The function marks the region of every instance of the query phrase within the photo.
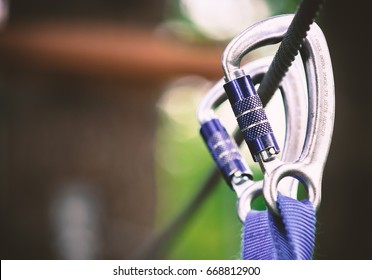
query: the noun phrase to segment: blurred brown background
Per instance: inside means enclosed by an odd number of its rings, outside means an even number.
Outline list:
[[[168,82],[184,75],[198,75],[211,80],[221,78],[220,55],[225,44],[206,42],[188,42],[170,34],[155,32],[164,20],[166,1],[143,0],[129,1],[110,0],[36,1],[15,0],[10,2],[8,19],[0,34],[0,170],[1,222],[0,250],[2,259],[63,259],[67,258],[128,259],[153,231],[156,203],[154,171],[154,141],[156,126],[156,103]],[[371,61],[366,15],[367,4],[326,1],[318,22],[327,37],[334,68],[336,91],[336,123],[333,142],[323,181],[323,201],[318,218],[318,235],[316,257],[320,259],[371,259],[372,246],[371,205],[372,190],[369,186],[371,121],[368,67]]]

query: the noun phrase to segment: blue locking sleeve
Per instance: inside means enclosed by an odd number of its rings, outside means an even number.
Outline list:
[[[212,119],[202,124],[200,132],[210,152],[228,184],[230,184],[231,177],[235,172],[239,171],[244,174],[252,178],[252,173],[247,164],[246,164],[239,151],[235,141],[232,139],[224,127],[218,119]]]
[[[274,135],[270,124],[268,120],[259,96],[258,96],[251,80],[250,76],[244,76],[234,80],[233,80],[224,85],[225,90],[227,94],[241,131],[252,155],[255,161],[257,161],[257,155],[261,152],[270,148],[274,148],[276,154],[279,153],[279,148]]]

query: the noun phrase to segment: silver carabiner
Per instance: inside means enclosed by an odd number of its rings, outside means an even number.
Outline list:
[[[303,46],[304,62],[308,88],[307,102],[308,106],[306,136],[301,153],[296,160],[279,160],[276,155],[279,151],[269,123],[257,102],[257,98],[254,94],[249,77],[245,76],[245,71],[240,66],[240,62],[245,55],[256,48],[266,45],[280,42],[287,30],[293,18],[293,15],[271,17],[248,28],[231,41],[223,53],[222,64],[226,83],[224,87],[232,105],[240,126],[241,131],[245,133],[245,138],[253,156],[260,164],[261,168],[264,173],[263,192],[267,205],[271,211],[279,215],[277,204],[278,184],[284,177],[295,177],[307,187],[309,200],[318,209],[321,199],[321,184],[323,172],[330,146],[333,132],[335,107],[333,73],[327,44],[321,29],[314,23],[308,33]],[[260,110],[260,119],[253,115],[253,124],[246,125],[240,118],[244,115]],[[248,108],[240,108],[248,104]]]
[[[307,121],[306,87],[303,67],[300,59],[296,59],[283,81],[280,88],[285,108],[286,116],[286,131],[283,152],[280,158],[284,161],[294,161],[300,156],[305,138]],[[234,169],[231,174],[226,174],[225,178],[227,182],[237,194],[238,200],[237,206],[239,218],[244,222],[246,216],[251,207],[252,199],[262,193],[262,181],[253,182],[251,176],[252,174],[249,169],[244,172],[238,169]],[[224,80],[222,79],[210,89],[200,104],[198,110],[198,119],[202,127],[206,126],[210,123],[218,119],[215,109],[228,99],[223,88]],[[221,137],[215,137],[220,133],[217,131],[203,135],[203,128],[201,131],[206,143],[217,164],[223,173],[227,170],[222,164],[236,159],[237,146],[233,138],[226,133],[225,142],[234,143],[233,145],[228,145],[221,142]],[[244,71],[250,73],[255,81],[266,72],[273,58],[271,56],[253,61],[243,66]],[[295,198],[297,195],[297,181],[289,178],[281,189],[284,194]],[[226,149],[226,147],[233,147],[233,149]],[[214,139],[219,139],[220,145],[216,142],[219,142]],[[225,146],[225,150],[220,148]],[[240,156],[240,160],[244,160]]]

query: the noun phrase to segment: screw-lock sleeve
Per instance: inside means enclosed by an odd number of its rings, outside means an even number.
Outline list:
[[[224,127],[219,120],[215,118],[206,122],[202,124],[200,132],[208,148],[216,163],[223,175],[226,181],[230,184],[231,175],[238,171],[245,175],[252,176],[252,172],[247,165],[244,160],[235,141],[228,133]]]
[[[279,148],[274,135],[270,124],[268,120],[259,96],[258,96],[251,80],[250,76],[244,76],[226,83],[224,86],[241,131],[252,155],[256,162],[258,154],[265,150],[274,149],[275,154],[279,153]]]

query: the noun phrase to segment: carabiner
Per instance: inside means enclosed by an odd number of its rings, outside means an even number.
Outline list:
[[[303,53],[308,90],[307,100],[308,106],[306,136],[301,153],[296,160],[279,160],[277,156],[279,149],[272,130],[249,76],[245,76],[245,71],[240,66],[241,59],[252,50],[266,45],[280,42],[287,30],[293,18],[293,14],[273,17],[253,25],[234,38],[226,48],[223,55],[222,62],[226,83],[224,87],[242,132],[254,159],[260,163],[261,168],[264,173],[263,192],[267,205],[272,212],[280,215],[276,202],[277,198],[279,181],[285,177],[295,177],[307,187],[309,200],[318,209],[321,199],[321,181],[332,138],[335,107],[333,73],[326,40],[320,28],[314,22],[303,44]]]
[[[201,133],[214,159],[231,188],[237,193],[238,201],[237,207],[239,217],[243,223],[250,208],[252,199],[262,193],[262,181],[253,182],[252,177],[252,173],[240,153],[235,141],[227,132],[214,110],[228,99],[223,88],[224,80],[222,79],[210,89],[200,104],[198,110],[198,119],[201,125]],[[285,108],[286,116],[286,132],[282,156],[282,160],[287,161],[293,161],[297,159],[301,153],[306,132],[307,120],[306,87],[303,67],[300,59],[296,59],[283,81],[280,88]],[[248,72],[252,75],[253,79],[259,82],[259,78],[266,72],[273,58],[267,57],[249,63],[243,66],[244,71]],[[291,178],[285,182],[285,189],[280,190],[288,196],[297,197],[297,182]]]

